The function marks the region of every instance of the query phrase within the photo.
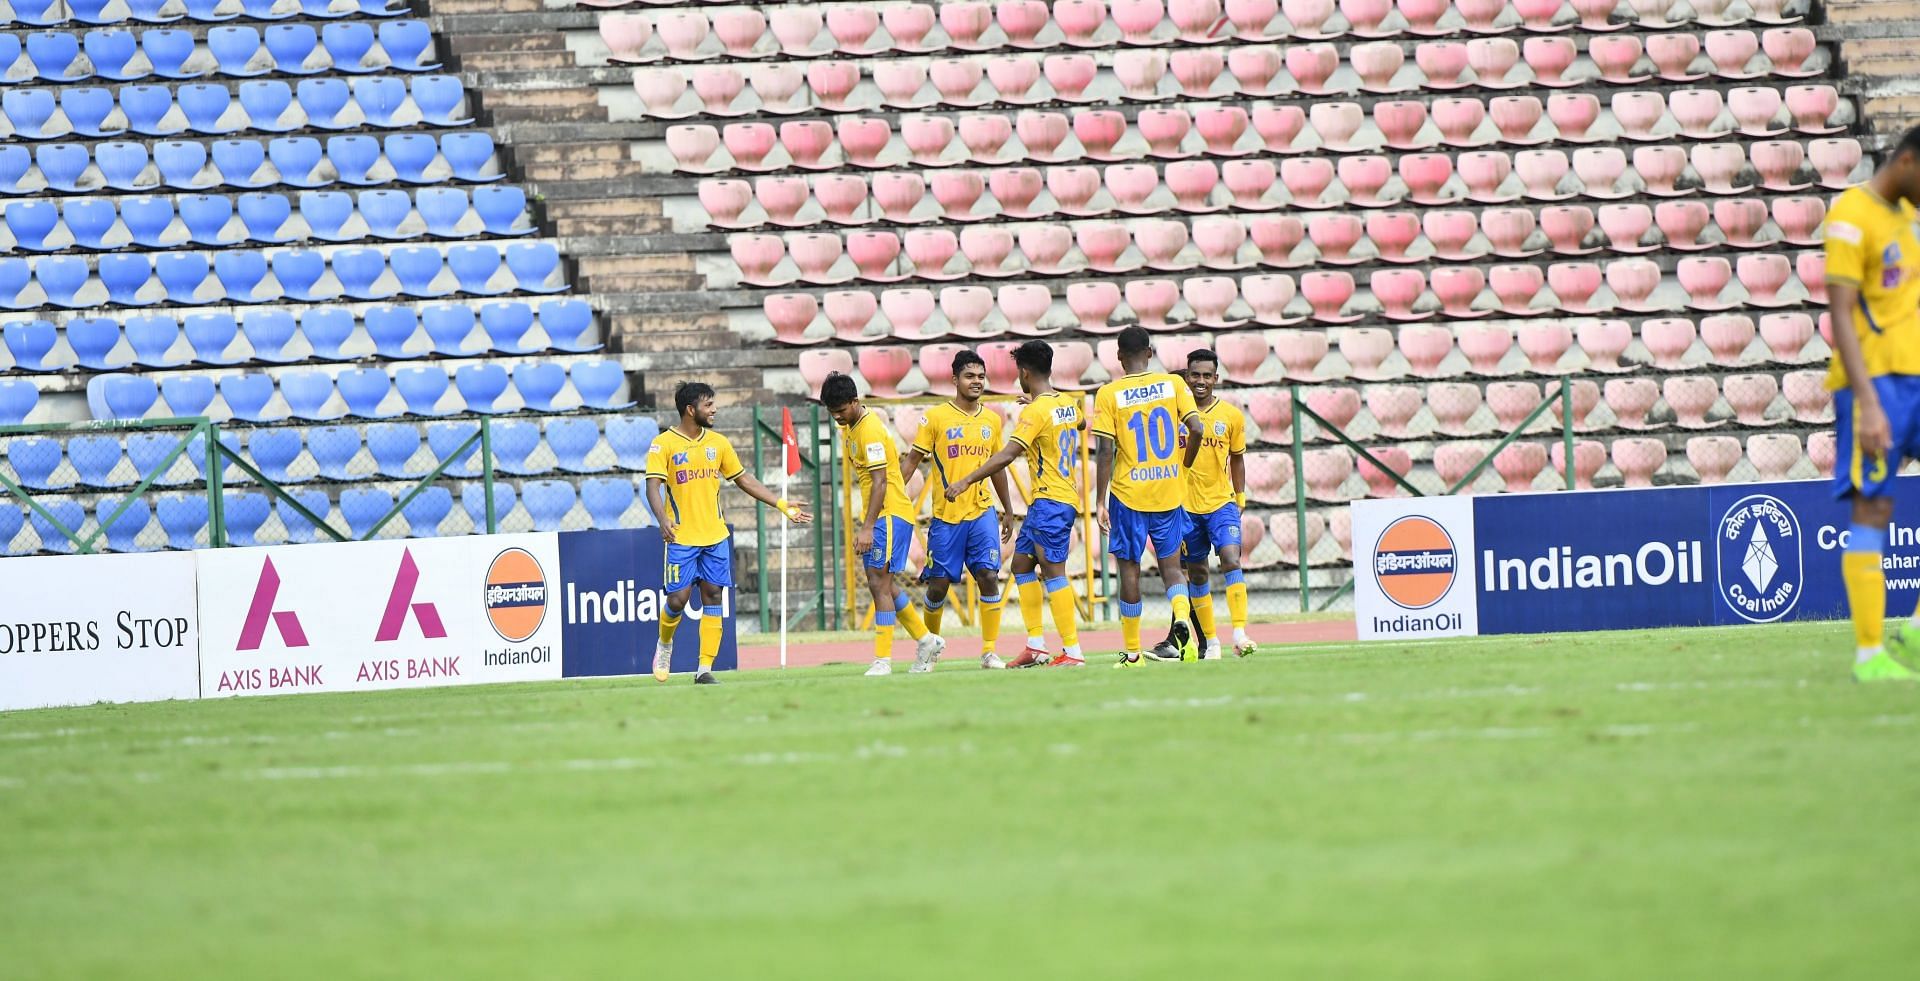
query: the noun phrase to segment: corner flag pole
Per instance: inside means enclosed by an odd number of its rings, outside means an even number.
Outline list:
[[[788,548],[791,536],[790,519],[784,514],[781,529],[781,579],[780,602],[781,610],[780,625],[779,662],[782,669],[787,666],[788,624],[790,606],[788,600]],[[792,475],[799,469],[798,445],[790,408],[782,407],[782,438],[784,446],[784,457],[782,475],[781,500],[787,500]]]

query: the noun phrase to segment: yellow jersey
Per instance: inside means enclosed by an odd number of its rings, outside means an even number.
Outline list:
[[[864,406],[861,415],[851,426],[840,426],[849,460],[858,475],[858,485],[863,495],[879,493],[885,496],[880,516],[895,516],[911,521],[914,517],[911,501],[906,494],[904,479],[899,468],[897,444],[879,414]],[[872,498],[863,496],[863,504]]]
[[[668,428],[657,437],[648,451],[646,473],[647,479],[662,479],[669,511],[677,526],[676,543],[691,546],[707,546],[726,540],[729,536],[718,499],[722,483],[738,477],[744,469],[729,440],[714,430],[703,430],[698,438],[690,439],[676,429]]]
[[[1192,395],[1183,378],[1164,372],[1144,372],[1127,375],[1103,385],[1095,396],[1093,434],[1111,439],[1116,445],[1110,491],[1120,502],[1136,512],[1161,512],[1184,507],[1185,485],[1178,435],[1185,418],[1198,412]]]
[[[1245,453],[1245,416],[1237,406],[1215,396],[1210,406],[1198,410],[1204,431],[1200,453],[1193,467],[1187,470],[1186,508],[1194,514],[1210,514],[1236,499],[1229,466],[1230,456]],[[1184,426],[1180,431],[1180,444],[1184,449],[1187,435]]]
[[[1844,191],[1827,214],[1825,230],[1825,275],[1827,282],[1857,285],[1860,297],[1854,320],[1868,372],[1875,377],[1889,374],[1920,375],[1920,237],[1916,237],[1914,207],[1908,203],[1892,204],[1863,184]],[[1847,387],[1846,372],[1836,351],[1828,373],[1828,388],[1836,390]]]
[[[973,519],[993,509],[995,500],[990,481],[981,481],[956,500],[948,501],[943,492],[950,483],[966,478],[1002,447],[1002,421],[998,413],[982,405],[970,414],[950,402],[935,406],[927,411],[911,447],[930,460],[937,482],[932,498],[932,516],[939,521],[956,524]]]
[[[1083,424],[1080,396],[1050,391],[1022,408],[1010,440],[1024,448],[1029,471],[1033,477],[1034,500],[1048,500],[1079,507],[1079,498],[1074,479],[1080,456],[1080,430]]]

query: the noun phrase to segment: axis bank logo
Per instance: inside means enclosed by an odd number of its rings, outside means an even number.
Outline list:
[[[278,633],[281,645],[289,649],[310,646],[298,613],[293,609],[276,609],[281,579],[270,557],[264,561],[236,647],[240,651],[258,650],[263,646],[270,625]],[[374,637],[375,643],[399,640],[410,610],[424,638],[441,639],[448,635],[436,606],[430,602],[414,602],[413,597],[421,575],[409,549],[405,549]]]

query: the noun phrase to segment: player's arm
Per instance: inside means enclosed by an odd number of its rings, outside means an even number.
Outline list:
[[[900,458],[900,468],[903,480],[910,480],[923,462],[923,454],[917,445],[909,448]]]
[[[811,514],[805,510],[804,503],[788,501],[778,496],[751,474],[743,470],[733,477],[733,482],[747,495],[757,501],[772,507],[783,514],[792,522],[798,524],[806,524],[812,520]]]
[[[867,500],[864,515],[855,532],[854,547],[856,553],[865,553],[871,548],[874,534],[874,527],[883,508],[887,490],[886,465],[881,465],[868,468],[867,473],[872,479],[870,486],[866,489]]]
[[[664,500],[665,477],[655,474],[648,474],[646,481],[646,493],[647,505],[655,518],[665,542],[672,544],[675,540],[676,527]]]
[[[1025,450],[1018,442],[1009,441],[984,463],[966,476],[948,485],[945,496],[949,500],[955,500],[969,488],[983,479],[995,478],[995,487],[1004,505],[1006,501],[1004,470]]]
[[[1846,219],[1852,214],[1839,207],[1828,217],[1824,245],[1825,273],[1833,345],[1843,365],[1855,402],[1854,437],[1857,449],[1864,455],[1879,456],[1890,447],[1890,427],[1869,373],[1857,332],[1855,316],[1861,308],[1860,286],[1866,271],[1866,258],[1869,244],[1862,228]]]
[[[1174,375],[1175,410],[1183,422],[1187,436],[1182,465],[1184,469],[1193,467],[1199,455],[1205,432],[1204,423],[1198,411],[1196,401],[1182,377]]]
[[[1229,474],[1236,504],[1244,508],[1246,501],[1246,484],[1244,452],[1229,452]]]
[[[1011,499],[1009,479],[1003,467],[991,476],[992,487],[1000,504],[1000,532],[1003,541],[1010,540],[1013,530],[1013,508]]]
[[[1095,465],[1095,494],[1098,522],[1103,531],[1110,531],[1108,508],[1108,499],[1113,470],[1114,440],[1111,435],[1096,432]]]

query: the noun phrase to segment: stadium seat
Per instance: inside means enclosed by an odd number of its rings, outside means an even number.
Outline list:
[[[593,330],[592,308],[586,301],[577,299],[557,299],[541,302],[538,313],[540,324],[549,337],[549,346],[556,350],[572,353],[587,353],[601,349],[603,345],[589,338]]]
[[[72,134],[90,137],[104,137],[123,133],[122,127],[108,125],[107,120],[114,108],[113,94],[106,88],[69,86],[61,89],[59,99],[62,112],[66,115]]]
[[[351,93],[346,81],[330,78],[304,78],[295,85],[295,99],[307,117],[306,126],[330,130],[343,130],[351,128],[355,124],[339,120],[340,114],[350,100]]]
[[[173,98],[171,90],[164,86],[136,84],[120,88],[118,95],[120,108],[127,120],[128,130],[147,136],[166,136],[181,133],[187,128],[183,123],[166,121],[172,116]]]
[[[14,360],[14,369],[26,371],[44,371],[63,370],[58,366],[46,365],[45,359],[58,341],[58,331],[52,323],[44,320],[7,323],[4,327],[4,342]]]
[[[321,39],[331,64],[331,70],[352,73],[365,73],[380,70],[363,66],[363,62],[375,43],[373,27],[363,22],[348,22],[329,23],[323,27]]]
[[[276,497],[275,510],[286,533],[287,543],[307,543],[315,541],[319,537],[316,525],[293,506],[295,500],[316,518],[326,521],[332,508],[332,502],[324,492],[311,489],[289,491],[287,497]]]
[[[210,135],[224,135],[244,128],[245,123],[225,122],[232,100],[232,95],[224,84],[200,84],[181,86],[176,94],[180,109],[186,120],[186,128],[195,133]]]
[[[567,515],[575,505],[576,493],[573,485],[563,481],[546,480],[527,482],[521,490],[536,531],[547,532],[560,530]]]
[[[451,511],[453,502],[450,490],[443,486],[430,486],[421,489],[403,508],[402,513],[409,525],[409,537],[419,538],[436,537],[441,534],[440,527]]]
[[[292,205],[287,196],[279,194],[250,193],[241,195],[237,198],[237,208],[248,239],[253,242],[264,244],[282,244],[292,240],[291,236],[281,233],[291,216]],[[259,144],[243,144],[257,149]]]
[[[68,554],[75,552],[74,538],[84,537],[88,514],[79,502],[70,499],[42,500],[42,505],[51,513],[52,521],[37,509],[30,512],[31,523],[41,542],[40,551]]]
[[[63,448],[57,440],[44,437],[20,437],[7,442],[6,449],[7,459],[20,483],[27,488],[37,490],[58,489],[69,485],[70,481],[63,479],[56,482],[52,476],[63,460]]]
[[[414,102],[427,125],[451,127],[468,125],[473,121],[470,116],[461,115],[464,93],[459,79],[448,75],[425,75],[412,77],[410,87]]]
[[[303,475],[290,473],[289,468],[300,453],[303,447],[300,430],[274,427],[252,430],[245,441],[249,460],[268,480],[278,484],[296,483],[308,479]]]
[[[365,125],[383,129],[391,129],[402,125],[397,119],[397,114],[406,104],[406,85],[400,78],[389,76],[375,76],[353,79],[350,86],[356,104],[362,111]]]
[[[205,416],[216,392],[215,384],[212,378],[204,375],[177,375],[161,378],[160,389],[171,416],[183,418]]]
[[[198,77],[206,72],[187,70],[186,65],[195,52],[195,41],[191,32],[176,29],[142,31],[139,39],[141,49],[151,64],[153,73],[168,79],[184,79]]]
[[[225,452],[221,455],[226,464],[221,469],[221,478],[229,484],[245,482],[249,479],[233,465],[233,460],[241,457],[242,439],[237,431],[224,431],[219,434],[218,441]],[[207,480],[208,446],[206,439],[192,439],[187,441],[185,455],[192,465],[194,478]]]
[[[379,24],[377,31],[380,46],[394,69],[418,72],[441,68],[439,61],[432,60],[434,41],[427,23],[419,20],[393,20]]]
[[[14,128],[14,134],[17,138],[33,140],[53,138],[61,134],[47,130],[47,125],[56,108],[55,96],[51,91],[43,89],[12,89],[0,94],[0,108]]]
[[[506,420],[492,424],[491,443],[494,468],[498,470],[521,476],[545,473],[551,468],[531,465],[527,461],[540,442],[540,433],[536,423],[520,420]]]
[[[312,236],[330,242],[353,241],[361,236],[344,230],[354,213],[353,201],[349,195],[341,192],[307,191],[299,195],[299,211]]]
[[[138,538],[152,520],[151,507],[144,498],[136,497],[129,499],[104,496],[97,500],[95,507],[96,522],[105,528],[106,548],[113,552],[135,552],[144,550]],[[127,501],[125,511],[119,511],[123,500]]]
[[[58,207],[51,201],[39,200],[8,202],[4,212],[4,221],[18,248],[30,251],[51,251],[60,247],[49,243],[45,240],[59,222]]]
[[[310,188],[322,186],[328,182],[314,179],[313,175],[322,155],[322,144],[312,137],[286,137],[271,140],[267,145],[266,154],[278,175],[279,183],[299,188]],[[344,175],[350,171],[351,163],[331,158],[339,172]]]
[[[307,420],[324,421],[339,418],[343,413],[326,408],[334,396],[334,383],[332,377],[321,371],[301,370],[287,372],[279,377],[280,391],[294,417]]]
[[[300,332],[309,344],[312,358],[330,361],[350,360],[351,356],[343,353],[342,348],[355,330],[355,320],[351,311],[340,307],[316,307],[305,310],[300,316]]]
[[[24,46],[27,56],[33,62],[35,75],[38,79],[58,83],[69,80],[72,67],[80,52],[79,37],[69,32],[37,32],[25,35]],[[21,43],[20,39],[12,38],[13,44],[17,45]],[[17,47],[14,52],[16,58],[18,53]]]
[[[422,416],[448,415],[448,410],[442,410],[437,407],[450,386],[450,380],[444,369],[437,366],[411,366],[396,369],[393,376],[394,384],[406,405],[406,412],[411,415]]]
[[[126,441],[126,453],[134,467],[137,479],[144,480],[150,475],[160,473],[153,483],[162,486],[171,486],[184,483],[189,479],[184,476],[177,460],[162,471],[161,465],[180,445],[182,441],[179,435],[163,433],[146,433],[136,432],[128,435]]]
[[[462,453],[461,447],[479,431],[478,423],[464,422],[441,422],[429,424],[426,430],[426,439],[430,450],[434,456],[436,466],[451,459],[456,461],[448,465],[444,473],[457,477],[473,477],[479,474],[478,466],[480,445],[477,440]]]
[[[515,280],[515,287],[519,290],[538,293],[556,293],[566,291],[569,287],[562,277],[556,277],[559,267],[559,255],[554,244],[543,242],[513,244],[507,247],[505,261]]]
[[[200,283],[204,281],[205,257],[197,254],[163,253],[153,262],[146,254],[120,252],[101,256],[98,261],[99,279],[107,291],[109,302],[127,306],[149,306],[159,301],[158,297],[140,295],[145,287],[159,274],[166,298],[181,302],[191,302]],[[171,273],[180,284],[178,288],[166,277]]]
[[[103,375],[90,380],[88,387],[90,401],[95,382],[101,383],[101,399],[108,413],[102,418],[117,419],[140,419],[149,413],[157,402],[159,395],[157,383],[149,377],[128,375]]]
[[[178,550],[191,550],[199,547],[199,535],[209,522],[209,506],[207,497],[197,494],[169,494],[158,497],[155,507],[156,514],[167,537],[168,547]]]
[[[659,434],[659,426],[651,417],[611,416],[605,420],[605,438],[615,453],[618,466],[624,470],[643,473],[646,468],[646,455],[653,441]]]
[[[406,351],[406,344],[418,330],[418,323],[413,307],[389,305],[370,306],[363,314],[364,326],[380,357],[391,360],[402,360],[420,356]]]
[[[486,485],[480,481],[462,485],[461,496],[462,506],[471,519],[476,533],[483,533],[487,530]],[[512,484],[502,481],[496,481],[493,486],[493,509],[496,528],[504,525],[507,514],[514,509],[516,498],[516,490]]]
[[[437,238],[456,238],[471,237],[472,232],[460,232],[457,227],[465,218],[469,210],[469,200],[465,191],[457,188],[422,188],[416,195],[415,203],[426,226],[427,234]]]
[[[472,183],[482,183],[502,180],[507,176],[503,173],[486,174],[482,172],[493,162],[495,146],[490,134],[483,132],[449,133],[441,137],[440,149],[457,180]]]
[[[339,505],[343,517],[348,523],[353,539],[364,540],[370,535],[375,525],[393,509],[394,503],[393,498],[387,491],[377,488],[356,487],[341,491]]]
[[[356,210],[367,227],[367,233],[377,238],[394,241],[419,237],[417,232],[402,232],[402,225],[412,216],[413,204],[410,195],[400,191],[364,191],[359,194]]]
[[[476,319],[473,308],[467,305],[441,304],[432,304],[421,308],[420,317],[432,344],[432,354],[451,357],[465,357],[477,352],[468,351],[464,340],[472,334]]]
[[[32,303],[22,300],[22,294],[28,281],[32,274],[29,264],[22,258],[0,256],[0,305],[12,309],[23,309]]]
[[[163,249],[178,243],[170,243],[165,240],[175,218],[173,199],[167,196],[145,196],[121,199],[121,218],[127,228],[133,243],[148,248]]]
[[[556,467],[565,472],[582,474],[603,472],[608,468],[603,464],[589,463],[587,457],[600,443],[600,430],[593,420],[582,418],[559,418],[548,421],[546,428],[546,442],[556,459]]]
[[[165,315],[139,315],[128,317],[123,326],[124,333],[134,353],[134,363],[148,367],[173,367],[184,362],[168,356],[168,351],[176,345],[180,336],[180,326],[173,318]]]
[[[520,302],[498,302],[481,305],[479,312],[480,321],[493,351],[504,354],[525,354],[537,352],[539,348],[527,345],[523,339],[533,325],[534,315],[532,307]]]
[[[577,394],[585,407],[601,409],[625,409],[635,404],[632,400],[619,401],[617,397],[620,387],[625,381],[625,374],[620,364],[612,360],[574,362],[569,372]]]
[[[335,377],[335,383],[342,398],[347,404],[349,413],[359,418],[387,418],[397,414],[391,410],[383,410],[381,406],[391,389],[391,379],[385,371],[379,368],[345,370]]]
[[[579,489],[580,499],[591,517],[594,529],[609,530],[625,527],[622,518],[632,505],[636,496],[635,486],[630,479],[620,478],[608,479],[594,478],[582,482]]]
[[[14,544],[22,527],[25,523],[25,513],[17,506],[6,503],[0,503],[0,554],[17,554]]]
[[[259,176],[268,158],[267,147],[252,139],[216,140],[211,146],[211,155],[215,168],[220,174],[220,184],[228,188],[251,189],[271,186],[275,181]]]
[[[446,263],[458,284],[459,292],[483,296],[498,295],[509,291],[509,287],[498,287],[490,285],[501,265],[501,253],[493,245],[455,245],[445,253]],[[432,295],[423,291],[412,295]]]
[[[455,385],[461,395],[466,411],[490,414],[507,411],[495,405],[507,387],[509,379],[507,369],[501,365],[488,363],[464,365],[455,371]]]
[[[62,203],[62,221],[77,247],[95,251],[102,251],[115,247],[108,244],[106,238],[120,218],[112,200],[103,198],[81,198],[68,200]]]
[[[357,431],[347,426],[325,426],[308,430],[306,437],[308,451],[315,461],[319,475],[327,480],[348,481],[365,479],[368,474],[351,469],[352,462],[360,452],[361,440]]]
[[[567,371],[563,365],[553,362],[530,362],[515,365],[511,373],[514,386],[527,408],[539,412],[549,412],[556,411],[552,401],[565,386]]]
[[[269,262],[274,276],[280,287],[281,294],[284,299],[305,302],[318,302],[334,299],[337,295],[335,286],[321,284],[327,270],[327,259],[321,252],[305,249],[290,249],[272,253]]]
[[[441,179],[426,176],[426,171],[434,162],[439,154],[439,147],[431,136],[418,133],[398,133],[387,135],[381,143],[389,164],[394,170],[396,179],[408,184],[427,184],[438,183]],[[449,139],[462,134],[449,134]]]
[[[302,11],[298,9],[292,9],[275,12],[280,0],[240,0],[246,17],[253,20],[271,21],[284,20],[300,15]]]
[[[269,69],[249,67],[262,46],[262,36],[256,28],[245,26],[223,26],[209,29],[206,34],[206,42],[219,74],[229,77],[244,78],[265,74]],[[269,59],[273,70],[282,70],[276,61]]]
[[[256,360],[278,363],[284,363],[300,359],[285,353],[285,348],[298,329],[293,314],[287,310],[274,308],[249,311],[242,323],[242,330]]]
[[[130,479],[113,477],[113,473],[120,464],[123,454],[119,439],[111,436],[91,436],[81,435],[70,438],[65,449],[66,457],[76,472],[80,485],[97,488],[110,488],[126,486],[132,483]]]
[[[487,234],[498,236],[524,236],[538,231],[536,227],[514,227],[526,211],[526,197],[523,189],[513,186],[477,187],[472,194],[472,206]],[[514,258],[510,249],[508,259],[510,267]]]
[[[162,184],[168,187],[183,190],[195,190],[210,186],[199,177],[205,168],[209,157],[207,147],[201,143],[189,141],[162,141],[152,145],[152,158]]]
[[[227,542],[230,546],[245,547],[261,544],[255,538],[266,520],[271,510],[269,495],[259,492],[236,491],[223,494],[221,501]]]
[[[139,46],[134,34],[126,29],[87,31],[82,38],[82,46],[95,76],[114,81],[130,81],[147,75],[146,71],[130,69],[130,63]]]
[[[0,425],[19,425],[25,423],[37,405],[39,394],[38,386],[30,380],[0,379]]]
[[[369,426],[366,432],[366,445],[374,460],[377,470],[381,475],[397,478],[417,477],[427,472],[426,468],[413,465],[409,462],[420,448],[422,438],[419,430],[410,424],[382,423]]]
[[[448,295],[452,291],[436,284],[443,267],[443,255],[438,249],[429,247],[409,246],[393,250],[388,258],[395,278],[399,284],[401,293],[410,297],[431,298]]]
[[[394,295],[394,289],[381,284],[387,265],[387,258],[380,250],[364,247],[342,249],[333,253],[328,261],[340,286],[341,293],[349,298],[366,300],[383,299]]]
[[[273,298],[260,296],[261,284],[266,277],[269,265],[266,255],[257,251],[226,251],[214,255],[213,269],[221,292],[229,302],[254,303]]]

